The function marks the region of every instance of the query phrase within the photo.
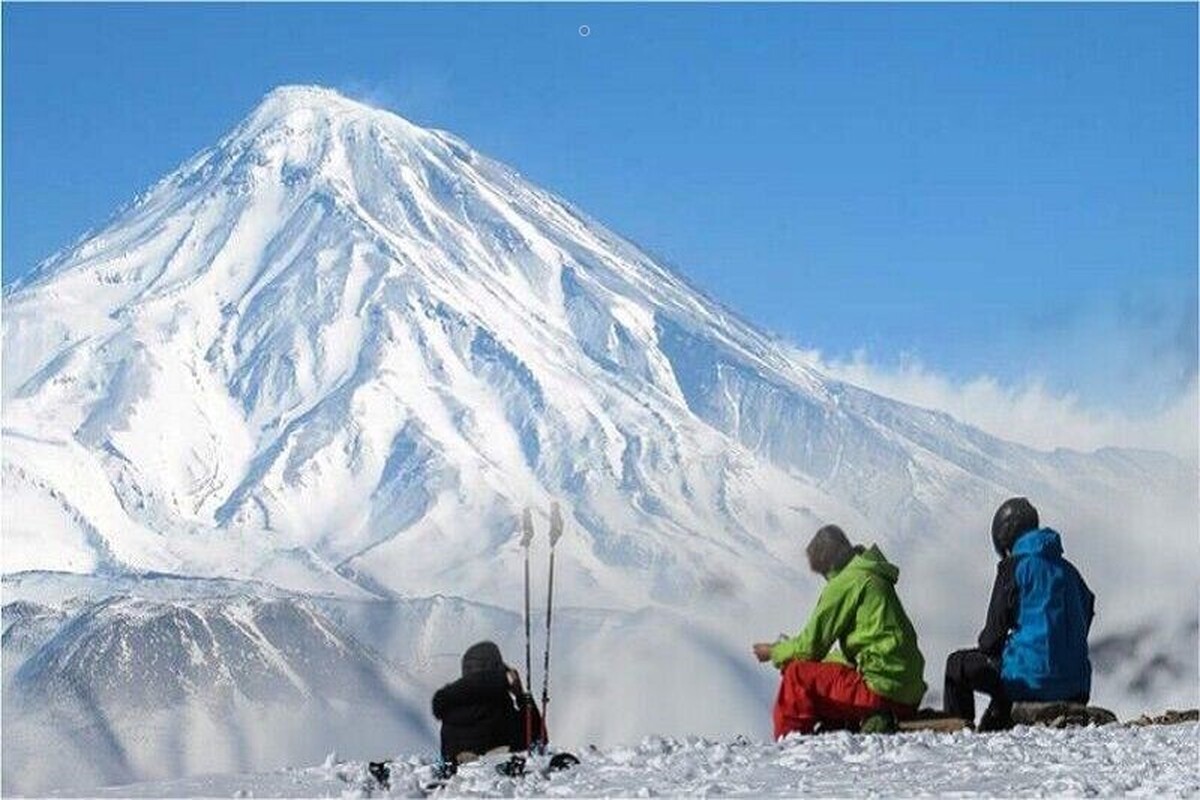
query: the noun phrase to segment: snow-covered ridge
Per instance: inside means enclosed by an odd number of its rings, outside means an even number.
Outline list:
[[[376,737],[420,748],[432,734],[424,693],[403,671],[360,644],[306,601],[241,597],[169,602],[115,596],[56,609],[23,601],[4,606],[5,709],[4,714],[5,794],[70,786],[80,788],[209,770],[284,763],[300,751],[316,758],[329,740],[343,741],[356,750],[371,745]]]
[[[205,581],[191,587],[172,577],[146,577],[137,597],[120,593],[121,583],[106,579],[75,583],[65,595],[48,574],[5,581],[3,620],[5,793],[39,793],[68,786],[76,789],[203,772],[275,768],[321,756],[331,747],[358,758],[380,757],[395,750],[432,752],[437,740],[427,703],[435,688],[458,674],[459,655],[471,643],[489,637],[513,655],[520,651],[521,616],[454,598],[376,599],[288,596],[258,598],[255,585]],[[645,612],[634,615],[566,608],[556,614],[556,695],[571,700],[550,716],[558,731],[599,742],[605,736],[636,737],[640,720],[628,715],[606,719],[606,699],[651,690],[663,702],[685,709],[689,686],[671,674],[659,672],[650,654],[652,641],[689,661],[691,673],[711,685],[743,686],[754,670],[747,664],[731,669],[736,660],[707,630],[677,616]],[[761,726],[756,707],[766,703],[771,688],[764,682],[752,708],[744,705],[744,688],[715,699],[698,713],[663,715],[657,725],[666,732],[720,734],[727,725],[751,732]],[[623,653],[631,662],[616,670],[607,661],[611,653]],[[164,599],[169,592],[195,594],[187,599]],[[64,758],[77,764],[69,773],[58,768]]]

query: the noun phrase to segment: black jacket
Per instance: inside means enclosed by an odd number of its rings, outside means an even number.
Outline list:
[[[1019,612],[1020,590],[1016,577],[1016,568],[1019,558],[1010,554],[999,562],[984,627],[978,637],[979,650],[998,661],[1003,655],[1004,648],[1010,633],[1016,626]],[[1086,600],[1087,621],[1089,626],[1095,612],[1095,597],[1084,583],[1083,590]]]
[[[979,651],[998,660],[1001,657],[1006,640],[1016,620],[1019,595],[1015,579],[1015,558],[1008,556],[999,562],[987,613],[985,625],[978,638]]]
[[[540,740],[542,733],[542,721],[536,705],[528,695],[514,696],[504,670],[500,669],[466,675],[438,690],[433,697],[432,710],[435,717],[442,722],[441,735],[442,758],[454,762],[459,754],[469,752],[481,755],[500,746],[520,751],[527,748],[526,731],[526,709],[531,714],[530,726],[533,740]]]

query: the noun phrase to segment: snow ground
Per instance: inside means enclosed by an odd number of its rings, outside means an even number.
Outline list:
[[[519,781],[498,775],[490,762],[468,765],[433,797],[484,796],[598,797],[603,796],[902,796],[925,795],[990,796],[1200,796],[1200,723],[1140,728],[1116,726],[1081,729],[1020,728],[1001,734],[919,732],[889,736],[868,736],[840,733],[815,737],[793,737],[781,743],[648,738],[636,746],[584,752],[584,763],[572,771],[545,778],[535,773]],[[431,758],[397,758],[391,792],[371,791],[362,762],[337,762],[331,757],[321,766],[258,774],[215,776],[106,788],[85,793],[95,797],[419,797],[431,774]]]

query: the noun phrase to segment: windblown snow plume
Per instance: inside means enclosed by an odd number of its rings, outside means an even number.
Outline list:
[[[315,87],[274,90],[234,131],[163,179],[101,229],[58,254],[5,294],[3,323],[4,571],[39,577],[5,582],[6,600],[37,604],[53,572],[90,575],[128,587],[129,597],[13,606],[5,635],[6,676],[4,789],[36,790],[54,783],[8,747],[10,710],[43,686],[65,686],[115,705],[125,677],[72,669],[75,655],[106,650],[147,628],[169,630],[173,651],[214,674],[235,676],[229,653],[254,652],[276,687],[316,686],[263,647],[271,636],[246,620],[268,610],[239,599],[193,608],[188,580],[229,581],[233,598],[250,586],[272,587],[315,648],[334,642],[341,669],[357,670],[378,656],[415,673],[435,662],[449,679],[459,632],[412,625],[413,641],[387,630],[429,597],[457,598],[481,636],[520,602],[518,510],[532,504],[542,537],[551,500],[561,502],[568,529],[558,548],[558,596],[590,622],[562,644],[604,660],[601,666],[564,656],[559,691],[579,693],[552,713],[561,740],[609,742],[689,727],[764,735],[771,677],[743,656],[750,639],[796,628],[817,589],[801,558],[804,541],[822,522],[837,521],[860,540],[876,540],[902,569],[901,592],[916,618],[933,672],[950,646],[969,642],[981,619],[993,571],[985,527],[996,504],[1011,493],[1033,497],[1099,594],[1099,635],[1131,635],[1195,620],[1196,470],[1167,455],[1145,451],[1042,452],[999,439],[951,419],[833,380],[693,288],[629,242],[455,138]],[[109,724],[104,736],[134,775],[163,762],[168,771],[279,766],[278,752],[249,747],[200,760],[160,749],[186,745],[195,715],[173,716],[174,687],[158,706],[162,735],[149,744],[129,733],[146,716],[133,701],[119,703],[129,727]],[[714,704],[630,704],[610,721],[593,710],[618,707],[634,675],[723,698]],[[1195,704],[1195,647],[1177,675],[1151,679],[1156,692]],[[180,595],[142,605],[138,575],[179,576]],[[48,741],[69,739],[80,716],[30,717]],[[1107,704],[1139,705],[1137,683],[1121,675]],[[679,652],[701,654],[696,683],[677,675]],[[234,638],[229,650],[200,643],[215,623]],[[306,598],[359,605],[315,617]],[[419,732],[403,715],[388,723]]]

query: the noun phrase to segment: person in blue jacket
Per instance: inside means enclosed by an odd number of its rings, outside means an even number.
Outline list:
[[[980,731],[1010,728],[1013,701],[1059,701],[1088,703],[1091,675],[1087,638],[1094,615],[1094,596],[1076,568],[1064,558],[1060,534],[1040,525],[1037,509],[1025,498],[1011,498],[999,507],[992,522],[992,540],[1000,560],[983,631],[978,636],[978,647],[952,653],[947,659],[943,700],[945,713],[975,722],[974,691],[989,695],[992,700],[979,725]]]

